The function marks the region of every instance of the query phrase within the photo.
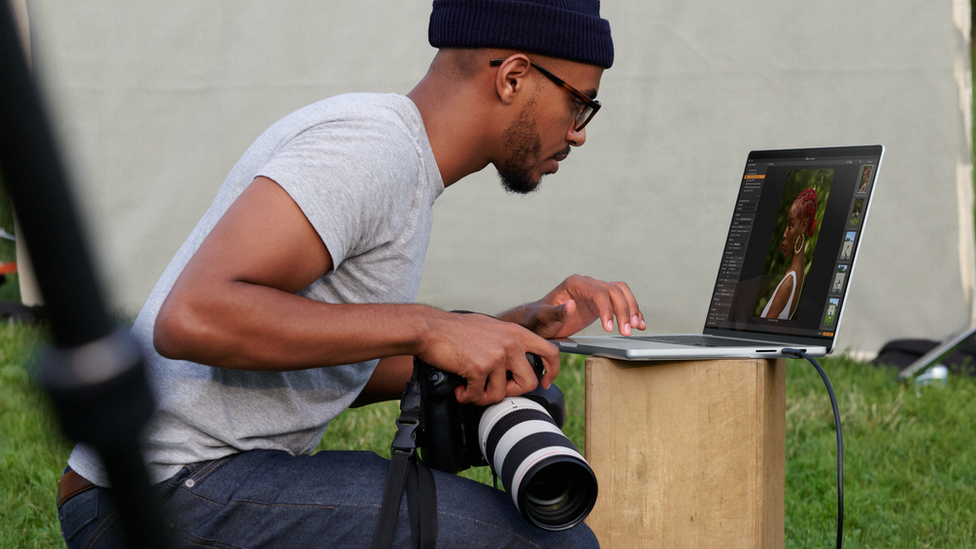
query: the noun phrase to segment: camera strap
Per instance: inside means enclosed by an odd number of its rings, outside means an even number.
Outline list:
[[[420,424],[419,417],[421,395],[416,369],[411,379],[407,384],[400,405],[401,414],[395,422],[398,428],[391,447],[391,463],[378,522],[372,545],[373,549],[389,549],[392,545],[396,523],[404,489],[407,491],[407,501],[413,546],[418,549],[432,549],[436,548],[437,524],[436,494],[433,475],[427,465],[420,460],[417,451],[417,437]]]

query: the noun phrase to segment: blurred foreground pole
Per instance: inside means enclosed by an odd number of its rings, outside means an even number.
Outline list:
[[[148,477],[138,445],[140,430],[152,413],[153,403],[144,376],[141,350],[128,334],[115,328],[106,310],[54,142],[30,75],[8,2],[0,0],[0,168],[23,232],[33,264],[50,322],[54,346],[40,362],[39,377],[51,397],[66,436],[94,447],[99,453],[110,479],[131,548],[170,548],[156,500],[151,493]]]

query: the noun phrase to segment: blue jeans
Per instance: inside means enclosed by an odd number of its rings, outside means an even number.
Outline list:
[[[260,450],[246,452],[214,461],[188,465],[172,478],[159,484],[167,525],[177,541],[193,547],[248,548],[369,547],[375,531],[390,463],[372,452],[323,451],[311,456],[291,456],[284,452]],[[563,549],[599,547],[593,534],[584,524],[563,532],[547,532],[530,525],[520,514],[508,494],[485,485],[439,471],[434,471],[437,500],[438,547],[448,548],[557,547]],[[59,518],[68,548],[110,548],[123,547],[111,491],[98,488],[73,497],[59,509]],[[405,494],[395,530],[394,547],[411,547],[411,539]]]

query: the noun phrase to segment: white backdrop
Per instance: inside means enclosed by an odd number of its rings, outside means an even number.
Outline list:
[[[895,337],[941,338],[969,323],[973,286],[972,180],[968,0],[880,0],[801,2],[690,0],[625,0],[603,3],[602,13],[611,23],[616,49],[616,64],[604,74],[599,96],[605,108],[587,129],[587,139],[533,197],[506,196],[489,169],[451,187],[436,203],[435,226],[419,300],[442,307],[495,311],[539,297],[572,272],[628,281],[641,301],[651,332],[698,331],[703,323],[746,153],[754,148],[883,143],[887,152],[840,335],[840,347],[869,352]],[[255,137],[278,118],[317,99],[348,91],[408,92],[424,73],[435,51],[425,42],[430,0],[372,0],[329,2],[214,0],[208,1],[28,0],[35,69],[48,94],[110,295],[120,307],[136,312],[167,263],[209,204],[227,172]]]

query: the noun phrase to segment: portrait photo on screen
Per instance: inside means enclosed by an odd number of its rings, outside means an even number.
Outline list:
[[[834,177],[834,169],[796,169],[788,173],[764,267],[753,315],[761,318],[787,320],[793,319],[801,303],[804,280],[810,269]]]

